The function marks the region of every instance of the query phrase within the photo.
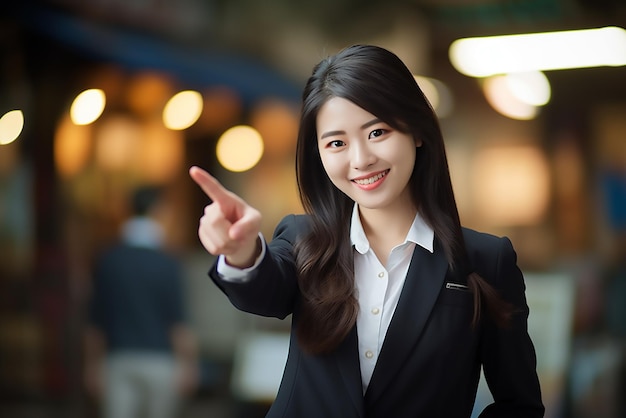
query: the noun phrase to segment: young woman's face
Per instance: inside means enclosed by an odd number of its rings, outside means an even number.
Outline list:
[[[412,205],[408,184],[415,163],[416,147],[421,146],[421,141],[414,139],[411,135],[396,130],[373,115],[346,99],[335,97],[329,100],[321,107],[316,120],[318,147],[322,162],[326,172],[334,185],[363,208],[372,209],[384,209],[394,205]]]

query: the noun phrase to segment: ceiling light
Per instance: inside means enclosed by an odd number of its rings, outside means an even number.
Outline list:
[[[626,30],[618,27],[603,27],[605,28],[541,33],[469,38],[460,39],[453,42],[449,49],[449,56],[452,63],[458,71],[468,76],[479,77],[518,72],[554,70],[606,66],[626,66]]]

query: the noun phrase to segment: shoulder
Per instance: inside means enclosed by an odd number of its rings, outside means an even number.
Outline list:
[[[306,214],[289,214],[282,218],[278,225],[286,225],[300,229],[305,228],[305,229],[310,227],[311,220],[311,216]]]
[[[487,250],[491,249],[496,248],[502,245],[503,240],[509,240],[505,237],[502,237],[468,228],[462,227],[463,234],[464,240],[469,250]]]
[[[306,233],[310,230],[311,224],[311,220],[309,215],[297,214],[291,214],[286,216],[280,221],[275,230],[273,236],[273,240],[278,238],[285,239],[289,241],[294,241],[296,237]]]
[[[468,251],[492,251],[500,249],[504,247],[512,247],[510,239],[505,236],[500,236],[467,228],[462,228],[464,240]]]
[[[517,257],[512,244],[508,237],[503,237],[466,228],[463,228],[463,234],[467,253],[472,267],[482,275],[491,276],[505,264],[511,266],[516,265]]]

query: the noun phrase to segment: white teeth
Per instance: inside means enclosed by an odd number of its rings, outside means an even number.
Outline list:
[[[387,173],[387,171],[385,171],[367,179],[362,179],[354,180],[357,184],[362,185],[368,185],[373,183],[385,176]]]

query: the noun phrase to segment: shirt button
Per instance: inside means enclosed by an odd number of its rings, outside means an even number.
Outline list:
[[[372,314],[376,315],[380,313],[380,312],[379,308],[373,308],[371,311]]]
[[[365,352],[365,357],[369,359],[372,359],[374,355],[374,353],[373,352],[368,350],[368,351]]]
[[[379,274],[378,272],[378,277],[381,278],[383,278],[385,274],[384,272],[380,272]]]

